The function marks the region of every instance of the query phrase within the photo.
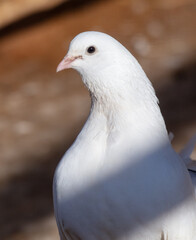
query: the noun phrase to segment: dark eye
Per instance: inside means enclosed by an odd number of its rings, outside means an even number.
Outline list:
[[[94,53],[96,50],[97,49],[93,46],[91,46],[87,48],[87,52],[90,54]]]

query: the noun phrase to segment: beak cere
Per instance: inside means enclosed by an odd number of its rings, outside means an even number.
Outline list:
[[[62,71],[62,70],[71,68],[71,64],[74,60],[78,59],[82,59],[82,56],[77,56],[73,57],[69,56],[65,56],[61,62],[59,64],[56,70],[56,72]]]

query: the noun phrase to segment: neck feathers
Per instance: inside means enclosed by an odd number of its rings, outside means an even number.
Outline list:
[[[155,140],[161,136],[165,139],[167,139],[167,133],[165,123],[159,108],[158,104],[158,100],[156,96],[153,88],[150,82],[147,78],[141,84],[135,85],[130,83],[126,88],[118,88],[112,89],[105,87],[101,89],[99,86],[95,88],[89,87],[90,94],[91,98],[91,114],[101,114],[106,120],[107,128],[109,132],[115,132],[116,136],[118,132],[124,132],[135,137],[142,138],[154,138]],[[139,89],[137,85],[143,85]],[[141,79],[136,79],[139,81]]]
[[[115,131],[126,132],[130,135],[132,132],[136,136],[145,136],[149,138],[162,135],[164,138],[168,138],[164,121],[158,105],[158,101],[151,83],[135,58],[131,55],[133,57],[128,56],[124,62],[124,55],[123,60],[119,59],[119,62],[102,69],[103,71],[83,73],[82,75],[83,81],[89,90],[92,104],[91,109],[91,113],[95,113],[102,114],[106,120],[109,127],[109,129],[115,129]]]

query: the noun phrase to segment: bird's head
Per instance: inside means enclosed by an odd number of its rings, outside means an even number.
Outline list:
[[[72,68],[76,70],[81,74],[83,81],[92,94],[101,97],[110,95],[112,99],[120,96],[120,98],[126,98],[126,93],[129,98],[132,94],[133,99],[146,98],[147,95],[154,95],[154,92],[150,83],[140,65],[131,53],[119,42],[110,36],[104,33],[92,31],[80,33],[71,41],[68,52],[57,68],[57,72],[65,69]]]
[[[122,45],[113,38],[106,34],[99,32],[90,31],[88,32],[83,32],[78,35],[71,41],[68,52],[57,68],[57,72],[67,68],[71,68],[75,69],[81,73],[94,71],[98,72],[109,66],[113,65],[115,58],[119,51],[116,45]]]
[[[76,70],[81,74],[86,85],[92,85],[96,83],[95,79],[99,79],[99,83],[106,85],[108,87],[112,87],[109,82],[111,77],[112,84],[114,85],[115,79],[118,79],[118,75],[120,79],[125,79],[126,77],[123,78],[123,75],[130,76],[132,65],[137,65],[135,58],[131,55],[127,49],[122,46],[119,42],[110,36],[104,33],[98,32],[90,31],[88,32],[83,32],[78,35],[71,41],[68,52],[64,58],[60,63],[57,68],[57,72],[65,69],[72,68]],[[118,85],[116,82],[116,86]]]

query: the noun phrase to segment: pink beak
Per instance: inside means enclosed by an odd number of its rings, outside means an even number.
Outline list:
[[[67,56],[65,56],[61,62],[59,64],[56,70],[56,72],[58,72],[65,69],[71,68],[71,64],[75,59],[75,58]]]
[[[64,58],[59,64],[56,71],[58,72],[62,70],[67,69],[72,67],[71,64],[74,60],[79,59],[83,59],[83,57],[81,55],[77,56],[71,56],[73,57],[66,55]]]

